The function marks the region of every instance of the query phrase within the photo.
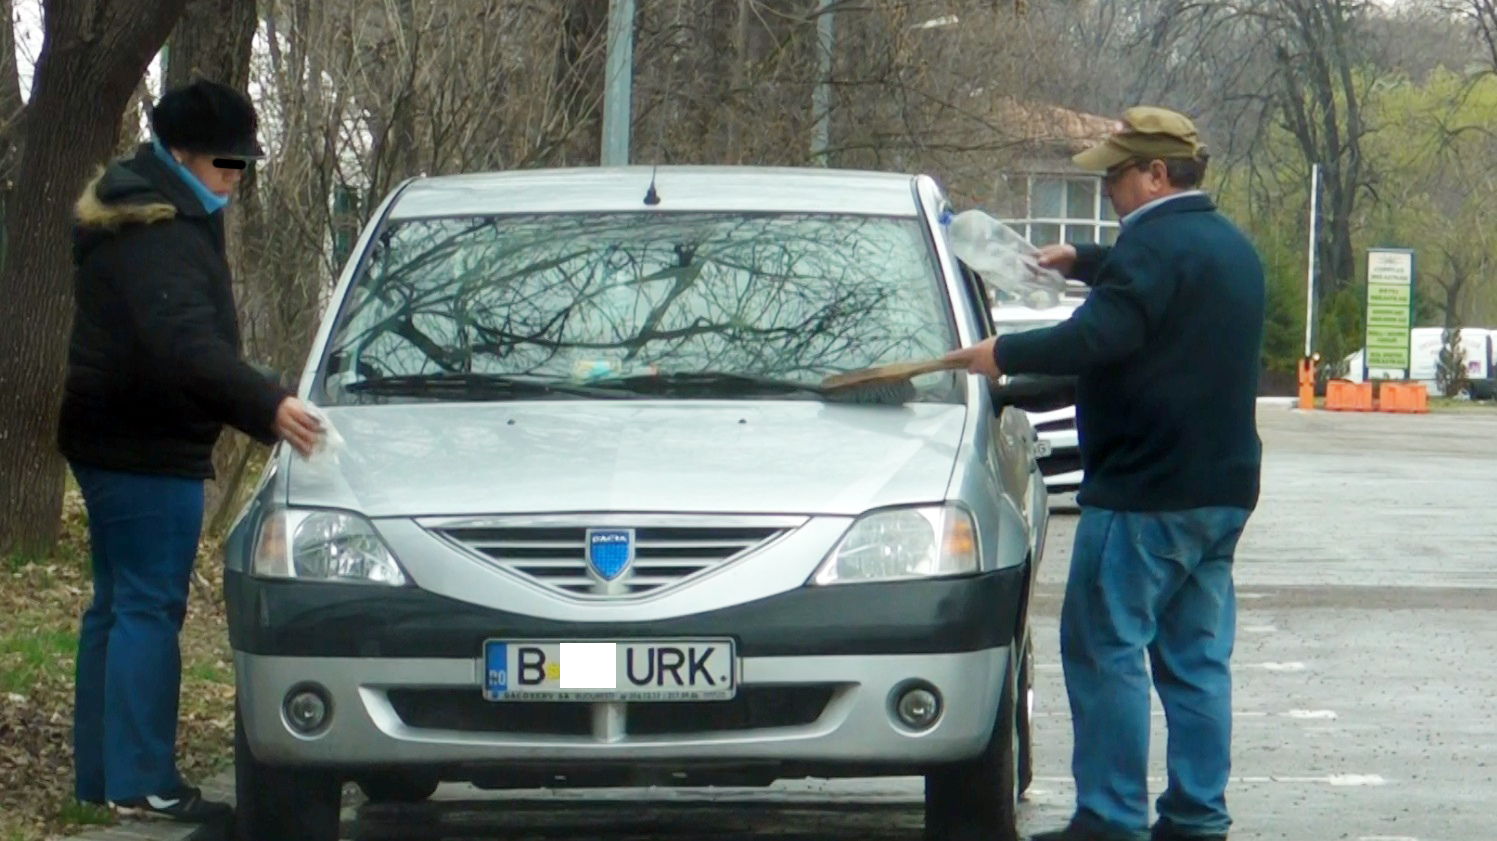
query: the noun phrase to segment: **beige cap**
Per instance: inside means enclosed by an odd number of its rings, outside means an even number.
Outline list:
[[[1074,156],[1072,160],[1079,167],[1089,171],[1104,172],[1131,160],[1143,161],[1186,158],[1195,159],[1205,152],[1205,146],[1200,143],[1196,128],[1190,119],[1174,111],[1154,106],[1137,106],[1127,110],[1110,135],[1100,143]]]

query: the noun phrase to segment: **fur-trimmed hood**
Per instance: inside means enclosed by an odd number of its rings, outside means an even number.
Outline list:
[[[177,219],[190,218],[196,221],[209,221],[209,215],[186,182],[159,159],[149,144],[141,144],[132,156],[111,162],[108,166],[96,169],[73,205],[73,242],[75,263],[80,264],[96,247],[133,227],[170,223]]]
[[[149,224],[174,218],[178,212],[177,206],[146,178],[120,165],[98,168],[74,205],[74,220],[80,228],[116,232],[124,225],[134,223]]]

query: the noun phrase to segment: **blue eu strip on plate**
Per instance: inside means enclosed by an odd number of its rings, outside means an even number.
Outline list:
[[[493,695],[507,691],[508,677],[507,669],[508,665],[507,648],[507,643],[490,641],[485,644],[485,667],[484,686],[486,695]]]

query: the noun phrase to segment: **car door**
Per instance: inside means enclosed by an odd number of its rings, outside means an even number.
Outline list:
[[[1042,476],[1033,454],[1038,435],[1025,412],[1012,407],[1004,407],[992,427],[995,448],[998,455],[998,472],[1004,495],[1021,513],[1030,532],[1030,549],[1035,550],[1036,533],[1047,510]],[[978,317],[984,338],[996,333],[991,313],[991,303],[984,284],[966,265],[961,265],[963,286]]]

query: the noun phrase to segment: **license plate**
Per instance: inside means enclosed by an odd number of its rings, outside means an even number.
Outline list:
[[[1050,441],[1040,440],[1034,443],[1034,452],[1036,458],[1044,458],[1052,455],[1052,445]]]
[[[494,639],[485,641],[482,657],[483,697],[491,701],[676,701],[731,700],[736,694],[738,663],[733,639],[584,641]]]

